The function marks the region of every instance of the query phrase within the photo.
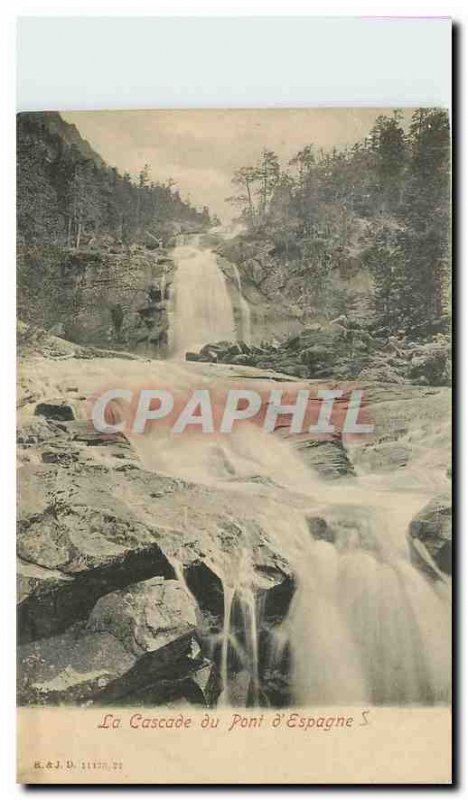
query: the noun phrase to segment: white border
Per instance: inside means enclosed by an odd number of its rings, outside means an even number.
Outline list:
[[[18,25],[18,111],[115,108],[227,107],[368,106],[450,106],[451,23],[449,19],[349,17],[345,18],[277,17],[92,17],[22,17]]]
[[[352,14],[358,16],[389,16],[451,15],[463,25],[467,19],[466,0],[410,0],[354,2],[347,0],[275,0],[238,0],[234,3],[227,0],[221,5],[219,0],[196,3],[185,0],[138,0],[130,5],[127,0],[64,0],[45,3],[36,0],[8,1],[3,4],[0,49],[2,83],[2,124],[0,128],[0,156],[2,160],[2,178],[0,182],[3,255],[0,300],[0,337],[4,385],[0,398],[0,409],[3,425],[2,448],[3,464],[14,464],[14,272],[14,226],[15,222],[14,193],[15,162],[14,157],[14,114],[16,107],[14,83],[15,15],[37,15],[43,18],[52,15],[120,16],[125,15],[199,16],[256,15],[312,15],[339,16]],[[8,469],[6,477],[2,475],[2,559],[3,574],[0,583],[3,604],[1,678],[2,702],[0,706],[2,717],[0,748],[4,758],[0,781],[7,796],[16,796],[25,791],[15,785],[15,712],[13,687],[15,663],[14,636],[15,627],[13,614],[15,483],[13,470]],[[466,283],[462,278],[464,267],[461,251],[458,255],[458,280],[460,320],[459,351],[467,353],[467,326],[464,321],[463,309],[467,306]],[[89,100],[89,87],[82,84],[76,107],[84,108]],[[459,398],[460,413],[463,397],[468,397],[466,374],[465,370],[460,377]],[[463,741],[459,768],[467,761],[468,749]],[[101,43],[101,69],[105,69],[106,41]],[[57,63],[56,80],[60,81],[66,67]],[[464,512],[459,519],[460,535],[464,532],[466,516]],[[127,43],[128,52],[138,53],[138,43]],[[394,792],[400,796],[411,796],[412,792],[395,788]],[[467,170],[459,155],[461,170],[460,179],[466,176]],[[466,68],[462,57],[460,80],[463,84]],[[52,791],[55,797],[64,796],[66,789]],[[459,212],[459,227],[463,232],[465,220]],[[392,56],[392,63],[398,60],[399,51],[397,46]],[[325,796],[337,796],[340,790],[329,790]],[[464,623],[464,642],[468,641],[468,626]],[[135,795],[135,790],[128,789],[122,792],[125,796]],[[342,71],[346,72],[350,66],[341,59]],[[460,109],[463,124],[466,120],[466,109]],[[459,599],[459,613],[461,617],[464,597]],[[82,789],[94,797],[98,791]],[[230,100],[227,94],[221,104],[228,105]],[[461,451],[467,452],[464,435]],[[243,57],[243,47],[239,44],[239,58]],[[461,457],[461,466],[465,466],[465,456]],[[260,59],[261,42],[256,52]],[[285,789],[282,794],[292,794],[291,790]],[[86,49],[80,57],[86,61]],[[158,793],[165,793],[164,788],[158,787]],[[464,485],[459,476],[459,490]],[[52,107],[49,99],[43,106]],[[215,69],[213,75],[215,80],[219,72]],[[39,69],[40,59],[33,69]],[[322,75],[324,85],[328,76]]]

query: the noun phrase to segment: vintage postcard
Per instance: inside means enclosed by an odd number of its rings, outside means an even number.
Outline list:
[[[17,120],[19,471],[18,534],[18,780],[23,783],[442,784],[451,783],[451,406],[450,117],[446,107],[167,110],[19,113]]]

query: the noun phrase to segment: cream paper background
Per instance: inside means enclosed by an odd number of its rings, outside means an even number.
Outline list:
[[[375,46],[376,59],[369,70],[365,34],[359,44],[344,31],[336,63],[340,75],[330,75],[329,67],[336,51],[336,27],[327,33],[313,20],[296,19],[296,35],[302,30],[307,38],[307,58],[312,62],[305,85],[296,82],[295,37],[290,38],[290,56],[282,60],[280,82],[270,71],[268,80],[258,79],[258,67],[268,63],[261,53],[262,41],[258,40],[252,54],[257,69],[251,71],[244,48],[234,90],[225,58],[205,75],[200,71],[200,54],[209,54],[210,35],[191,37],[199,57],[187,71],[189,40],[185,43],[187,57],[180,59],[184,77],[177,91],[178,79],[157,81],[157,68],[142,82],[141,60],[156,59],[162,49],[141,47],[142,35],[153,41],[158,19],[133,18],[134,36],[128,41],[128,20],[80,18],[89,57],[75,58],[74,51],[82,53],[82,38],[76,35],[76,18],[33,18],[20,21],[19,54],[18,109],[154,107],[158,105],[201,106],[302,104],[383,105],[450,104],[450,20],[431,21],[414,31],[415,20],[401,20],[385,27],[388,47]],[[97,730],[102,710],[62,708],[19,708],[18,713],[18,781],[25,783],[203,783],[207,782],[258,783],[342,782],[359,783],[448,783],[450,779],[450,711],[445,708],[417,709],[372,709],[369,726],[327,732],[263,729],[228,733],[225,729],[201,735],[199,727],[181,731],[135,731],[125,728],[115,731]],[[108,772],[34,770],[36,759],[57,759],[122,760],[125,768],[113,779]],[[131,58],[121,59],[115,37],[118,27],[127,47],[133,47]],[[89,47],[108,65],[106,70],[97,71]],[[325,70],[323,62],[315,64],[323,52],[331,54]],[[402,25],[408,28],[407,46],[402,48]],[[57,73],[58,49],[66,54]],[[357,20],[337,20],[349,29]],[[164,47],[172,47],[173,39],[163,36]],[[213,713],[230,719],[232,711]],[[310,74],[320,74],[320,81],[310,81]],[[13,251],[14,223],[9,226]],[[432,45],[437,26],[437,46]],[[193,720],[203,717],[191,711]],[[342,713],[352,713],[351,709],[338,709]],[[277,22],[284,31],[284,19]],[[392,68],[387,64],[392,54]]]
[[[325,783],[376,784],[449,784],[451,780],[451,716],[449,708],[348,708],[298,709],[300,716],[339,715],[354,716],[354,727],[329,730],[274,728],[271,723],[278,712],[265,709],[263,727],[228,731],[235,709],[196,711],[191,707],[166,710],[160,708],[134,709],[18,708],[18,781],[22,783],[61,784],[111,783],[198,784],[275,784]],[[193,719],[191,729],[130,729],[129,720],[133,713],[154,717],[185,715]],[[105,713],[123,719],[120,729],[98,729]],[[203,729],[199,726],[206,712],[220,720],[218,729]],[[104,769],[89,767],[94,762],[122,762],[122,769]],[[76,768],[46,768],[46,763],[58,761],[65,765],[68,759],[76,764]],[[367,726],[362,723],[362,710],[369,710]],[[242,708],[238,713],[251,717],[258,714]],[[35,768],[34,761],[42,761],[42,769]],[[292,710],[282,709],[286,717]]]

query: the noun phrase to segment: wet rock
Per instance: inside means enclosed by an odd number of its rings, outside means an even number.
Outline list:
[[[232,357],[231,361],[229,362],[238,365],[251,366],[255,366],[255,358],[250,355],[245,353],[241,353]]]
[[[20,576],[23,572],[25,563],[40,569],[33,579],[27,573],[22,583],[22,598],[18,609],[21,641],[27,641],[61,632],[74,621],[85,619],[100,596],[134,582],[158,575],[169,578],[174,576],[174,570],[157,542],[157,530],[132,519],[124,507],[101,491],[95,491],[94,498],[88,487],[87,500],[82,506],[77,488],[74,503],[56,501],[33,514],[26,514],[18,523],[18,555],[20,559]],[[42,477],[40,468],[29,470],[29,484]],[[27,493],[25,493],[25,513],[27,510]]]
[[[302,458],[308,466],[313,468],[321,477],[331,480],[345,476],[354,474],[354,467],[348,456],[347,452],[340,437],[334,436],[321,441],[308,434],[285,436],[297,450]]]
[[[379,441],[375,443],[369,443],[365,451],[365,461],[367,469],[373,471],[391,471],[405,467],[410,461],[413,449],[409,441]]]
[[[332,441],[320,441],[310,442],[306,447],[301,449],[301,453],[305,459],[307,464],[312,467],[323,477],[327,479],[336,479],[348,475],[354,475],[354,468],[341,441],[337,439]]]
[[[264,624],[269,625],[280,622],[286,618],[296,587],[294,579],[291,575],[285,575],[282,581],[278,582],[261,596],[259,602],[262,611],[261,616]]]
[[[104,701],[152,690],[152,700],[190,694],[204,704],[212,665],[201,657],[199,648],[193,636],[196,626],[195,604],[185,588],[176,580],[151,579],[105,596],[98,601],[85,624],[78,624],[60,636],[47,639],[24,646],[20,654],[21,671],[20,696],[23,702],[80,702],[93,700]]]
[[[287,671],[283,672],[276,670],[268,673],[264,678],[262,682],[262,692],[267,700],[263,705],[275,708],[284,708],[289,707],[293,704],[293,700],[291,686],[291,682]]]
[[[382,524],[382,520],[374,509],[369,509],[343,504],[339,504],[327,510],[327,522],[329,537],[323,536],[322,541],[327,540],[337,545],[339,549],[352,549],[358,547],[372,554],[378,558],[385,558],[386,549],[385,542],[380,540],[375,534],[375,527]]]
[[[261,617],[265,623],[271,623],[285,618],[295,589],[294,580],[290,569],[284,560],[279,559],[266,545],[259,544],[253,554],[253,569],[252,580],[256,606],[261,609]],[[206,630],[220,630],[223,624],[225,605],[225,588],[221,579],[212,567],[202,560],[189,563],[184,569],[184,578],[188,587],[196,599],[199,608],[204,616]],[[236,627],[236,620],[242,628],[242,608],[234,603],[232,616],[234,627]]]
[[[367,416],[374,425],[374,434],[367,440],[346,440],[346,446],[352,462],[360,473],[380,473],[397,470],[403,472],[403,468],[411,468],[420,458],[424,459],[425,469],[432,469],[445,474],[450,460],[450,391],[445,388],[390,384],[363,384]],[[426,459],[430,453],[430,462]]]
[[[214,570],[201,560],[197,559],[186,566],[184,570],[184,577],[188,587],[196,599],[199,607],[201,611],[206,612],[219,622],[223,618],[224,612],[224,588],[221,580]]]
[[[59,448],[54,448],[56,449],[43,451],[41,457],[42,462],[46,464],[51,464],[53,463],[65,466],[78,460],[78,455],[74,452],[64,451]]]
[[[229,689],[228,696],[229,704],[234,708],[244,708],[248,706],[250,692],[252,680],[250,672],[245,669],[240,669],[240,670],[229,675]]]
[[[309,530],[314,539],[326,541],[332,543],[335,541],[335,533],[326,520],[321,517],[307,517],[307,522]]]
[[[37,405],[34,412],[36,416],[42,416],[54,420],[71,420],[75,419],[74,409],[69,404],[62,400],[60,399],[46,402],[42,402]]]
[[[108,683],[112,683],[133,666],[135,659],[112,635],[104,633],[94,634],[85,632],[79,624],[60,635],[34,642],[19,648],[18,701],[20,705],[27,704],[39,705],[44,704],[83,703],[89,701],[103,690]]]
[[[441,571],[424,544],[418,539],[409,537],[409,543],[410,555],[412,563],[432,580],[438,580],[444,582],[448,582],[448,577],[446,573]]]
[[[55,422],[44,417],[40,416],[35,416],[28,419],[18,430],[17,437],[17,441],[19,445],[30,446],[41,444],[45,442],[50,442],[55,441],[60,434],[61,430]]]
[[[446,574],[451,574],[452,568],[452,509],[450,495],[440,495],[428,503],[410,523],[409,534],[411,538],[422,543],[439,569]]]

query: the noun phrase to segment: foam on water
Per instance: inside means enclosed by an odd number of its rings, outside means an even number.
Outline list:
[[[174,436],[160,426],[146,435],[131,438],[145,468],[232,493],[267,534],[270,541],[292,566],[297,587],[286,619],[272,634],[271,662],[281,662],[287,649],[291,654],[292,697],[297,704],[428,704],[448,702],[450,693],[450,594],[447,582],[427,579],[411,562],[407,536],[409,521],[446,481],[437,458],[429,458],[427,448],[419,453],[415,430],[415,460],[396,472],[343,478],[334,486],[311,471],[287,442],[253,425],[241,427],[229,435]],[[163,386],[180,390],[229,383],[226,371],[212,364],[209,373],[199,365],[168,361],[126,361],[118,359],[65,360],[55,361],[38,358],[29,360],[24,380],[30,399],[22,413],[28,416],[39,400],[60,397],[70,400],[70,387],[74,387],[75,406],[82,408],[84,398],[109,385],[122,387]],[[191,244],[177,247],[172,340],[176,355],[211,341],[233,338],[233,315],[223,276],[213,255]],[[220,577],[224,588],[224,621],[221,636],[220,670],[224,688],[219,702],[230,704],[229,652],[235,652],[250,676],[250,703],[259,700],[259,635],[262,607],[255,599],[252,559],[247,543],[237,559],[219,559],[224,566]],[[306,517],[314,514],[323,517],[335,530],[334,542],[315,540],[310,533]],[[446,441],[440,420],[430,420],[432,451]],[[242,637],[232,623],[235,603],[240,607]]]

